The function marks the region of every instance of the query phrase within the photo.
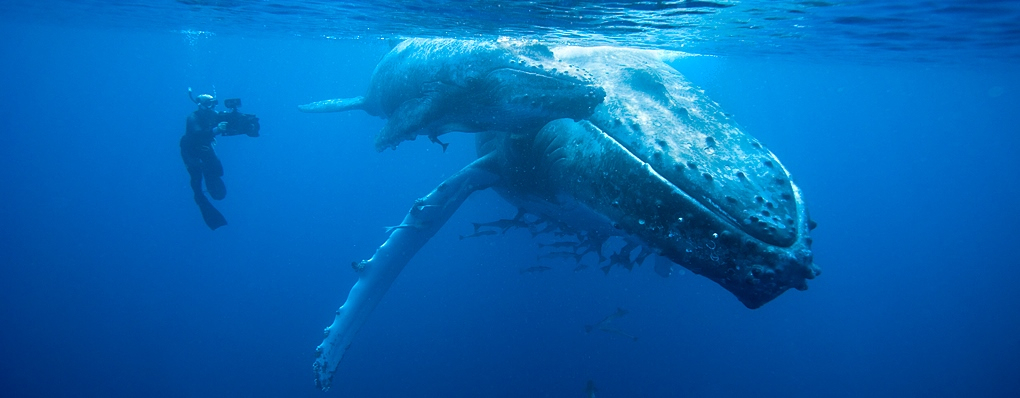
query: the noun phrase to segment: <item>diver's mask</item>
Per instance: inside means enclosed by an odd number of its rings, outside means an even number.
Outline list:
[[[206,94],[200,94],[195,100],[201,109],[212,110],[218,104],[218,100],[215,99],[212,95]]]

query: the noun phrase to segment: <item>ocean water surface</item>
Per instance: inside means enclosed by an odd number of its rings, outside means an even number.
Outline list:
[[[315,1],[13,1],[0,5],[0,86],[5,90],[0,107],[0,395],[7,397],[126,396],[584,397],[590,379],[598,397],[1020,396],[1020,264],[1015,256],[1020,222],[1020,7],[1015,2],[697,1],[648,2],[524,1],[319,2]],[[423,139],[376,153],[373,138],[385,122],[362,112],[320,115],[298,113],[297,104],[364,93],[376,64],[397,40],[405,37],[526,38],[556,44],[632,46],[684,52],[672,64],[782,160],[803,192],[818,227],[813,233],[815,261],[823,270],[806,291],[790,291],[758,310],[748,310],[717,284],[689,272],[661,279],[649,265],[604,274],[595,267],[575,273],[573,260],[538,259],[543,250],[525,230],[468,239],[473,223],[512,217],[517,210],[489,190],[474,194],[407,266],[354,341],[327,393],[315,389],[311,365],[323,330],[357,278],[349,263],[370,257],[413,202],[475,158],[473,135],[447,134],[448,151]],[[224,166],[228,197],[215,203],[230,224],[212,232],[204,225],[190,191],[178,144],[186,116],[194,110],[186,89],[237,99],[261,120],[261,137],[219,137],[215,148]],[[620,308],[630,311],[612,324],[636,339],[584,329]],[[519,272],[537,264],[552,268],[544,273]]]

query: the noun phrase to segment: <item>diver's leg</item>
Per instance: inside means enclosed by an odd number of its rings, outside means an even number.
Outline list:
[[[425,197],[417,200],[403,221],[400,228],[394,228],[388,238],[370,259],[354,264],[359,279],[351,289],[346,301],[336,313],[334,321],[325,331],[324,341],[317,348],[317,357],[313,366],[316,376],[316,385],[326,391],[331,385],[333,374],[354,336],[367,319],[402,269],[416,253],[445,223],[471,193],[490,187],[498,181],[498,175],[490,171],[495,158],[490,154],[474,162],[446,180]]]
[[[189,142],[186,137],[182,137],[180,144],[182,158],[190,177],[190,185],[194,193],[195,197],[204,196],[202,189],[202,181],[203,177],[202,168],[202,163],[197,151]]]
[[[190,176],[190,185],[193,191],[194,197],[205,197],[202,188],[202,183],[203,179],[201,169],[198,167],[188,167],[188,171]]]
[[[211,204],[202,191],[203,171],[203,166],[202,162],[194,149],[186,145],[186,141],[182,140],[181,151],[182,158],[190,176],[190,185],[193,191],[194,199],[199,208],[203,218],[208,227],[213,230],[227,224],[224,216]]]
[[[221,200],[225,198],[226,192],[225,182],[221,179],[224,173],[222,164],[211,147],[206,147],[209,149],[203,151],[202,162],[206,188],[211,198],[215,200]]]

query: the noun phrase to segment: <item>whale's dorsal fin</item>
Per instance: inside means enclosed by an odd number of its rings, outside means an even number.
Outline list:
[[[319,113],[342,112],[352,110],[366,110],[365,105],[365,99],[362,95],[357,97],[333,99],[320,101],[298,106],[298,108],[301,112],[312,113]]]

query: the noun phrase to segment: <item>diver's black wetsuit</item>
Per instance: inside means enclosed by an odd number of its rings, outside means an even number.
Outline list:
[[[213,129],[223,120],[222,115],[213,110],[201,108],[196,110],[187,118],[185,135],[180,139],[181,155],[190,176],[190,184],[194,194],[194,198],[200,209],[204,220],[209,227],[214,230],[219,227],[227,224],[224,217],[209,201],[205,196],[202,189],[203,175],[206,187],[211,197],[216,200],[222,200],[226,194],[225,184],[222,179],[223,173],[223,168],[212,147],[212,143],[218,131]]]

